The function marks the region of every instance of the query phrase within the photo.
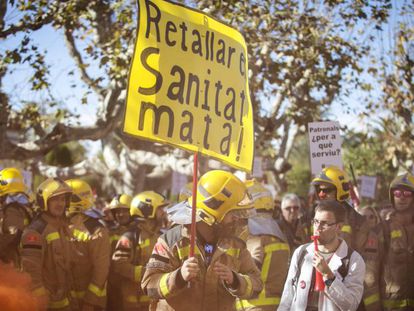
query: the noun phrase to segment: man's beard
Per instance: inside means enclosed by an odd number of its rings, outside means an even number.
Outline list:
[[[331,236],[333,237],[328,240],[326,238],[322,238],[322,240],[320,236],[318,241],[320,245],[324,245],[324,246],[328,244],[329,244],[334,241],[336,237],[335,236]]]
[[[215,233],[215,234],[217,237],[218,238],[225,238],[230,237],[235,235],[237,224],[233,222],[234,223],[224,224],[226,225],[219,224]]]

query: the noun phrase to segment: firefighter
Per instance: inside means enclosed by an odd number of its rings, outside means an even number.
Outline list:
[[[361,212],[367,220],[367,224],[371,230],[370,231],[364,244],[361,255],[364,259],[366,268],[365,272],[363,300],[365,308],[365,311],[373,311],[382,310],[381,292],[381,288],[380,284],[381,282],[382,268],[381,268],[384,262],[384,257],[383,228],[383,224],[379,222],[379,217],[376,212],[375,208],[371,206],[366,206]]]
[[[408,173],[397,176],[392,182],[389,189],[389,197],[395,211],[394,217],[385,222],[384,226],[379,225],[376,236],[368,240],[365,249],[371,251],[373,255],[367,262],[367,269],[369,269],[369,275],[372,279],[372,287],[381,286],[381,290],[382,306],[384,310],[414,310],[414,203],[414,176]],[[378,293],[372,292],[363,296],[365,301],[378,301]],[[381,271],[383,271],[383,275],[381,278]]]
[[[248,227],[250,234],[247,240],[247,247],[261,273],[261,279],[263,283],[263,289],[257,298],[249,300],[240,300],[236,302],[236,310],[275,310],[279,305],[284,283],[288,272],[290,252],[286,237],[279,226],[277,222],[273,217],[274,202],[270,191],[261,184],[255,180],[249,180],[245,182],[248,191],[252,198],[257,215],[248,220]]]
[[[130,213],[130,205],[133,197],[127,194],[119,194],[112,199],[109,205],[110,213],[114,220],[116,225],[110,228],[110,246],[111,250],[110,257],[112,258],[117,244],[122,235],[134,224],[130,223],[132,219]],[[111,261],[110,271],[108,276],[107,297],[107,311],[114,311],[118,310],[122,297],[120,287],[119,289],[120,280],[118,275],[114,273],[113,261]]]
[[[70,206],[66,212],[70,220],[70,229],[72,233],[73,241],[76,251],[75,263],[73,267],[73,289],[71,293],[73,298],[77,300],[81,311],[92,310],[103,310],[106,304],[106,285],[109,271],[110,259],[110,246],[108,229],[100,222],[100,218],[96,218],[97,214],[93,212],[94,200],[92,190],[88,183],[80,179],[70,179],[65,182],[71,187],[72,191]]]
[[[125,233],[131,225],[130,205],[132,200],[131,196],[127,194],[121,194],[115,196],[110,203],[109,208],[114,219],[116,224],[110,231],[111,257],[116,245],[123,233]]]
[[[236,297],[243,299],[249,299],[257,296],[262,289],[262,284],[259,271],[247,249],[244,241],[231,235],[239,218],[237,213],[252,210],[252,206],[244,184],[235,176],[229,172],[218,170],[206,172],[199,180],[197,190],[197,216],[195,256],[189,258],[190,244],[189,225],[178,225],[170,229],[158,239],[146,268],[142,283],[142,288],[153,300],[151,304],[153,310],[233,310]],[[192,204],[192,197],[188,197],[188,203]],[[178,216],[178,211],[170,217]]]
[[[169,203],[162,194],[152,191],[145,191],[135,196],[132,201],[130,211],[131,215],[135,220],[137,225],[124,233],[118,242],[112,260],[114,273],[118,274],[120,283],[118,285],[121,289],[122,297],[121,308],[118,304],[118,310],[148,310],[149,306],[149,297],[143,294],[142,290],[137,290],[140,286],[145,269],[145,266],[149,259],[153,248],[158,238],[161,234],[161,230],[165,214],[164,209]]]
[[[313,179],[312,184],[314,187],[316,196],[318,201],[327,200],[336,200],[344,206],[346,211],[346,218],[341,229],[340,239],[341,238],[346,241],[347,245],[363,254],[363,243],[367,238],[369,231],[369,226],[367,226],[365,218],[354,210],[350,197],[350,182],[346,173],[342,170],[335,166],[330,166],[325,168]]]
[[[73,256],[75,252],[71,238],[68,220],[65,215],[65,211],[69,207],[72,190],[64,181],[56,178],[49,178],[39,185],[36,195],[36,201],[42,211],[23,232],[21,242],[21,255],[22,267],[24,271],[30,274],[32,280],[33,294],[41,299],[48,299],[48,309],[59,310],[78,310],[71,297],[70,292],[72,288],[73,282],[72,270],[74,262]]]
[[[4,263],[12,263],[17,269],[20,265],[18,247],[23,230],[30,222],[33,216],[32,204],[30,201],[24,181],[21,172],[16,168],[6,168],[0,171],[0,261]]]

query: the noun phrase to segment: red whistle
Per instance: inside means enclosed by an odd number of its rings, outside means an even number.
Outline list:
[[[315,275],[315,279],[314,290],[317,291],[324,291],[325,285],[322,275],[317,269]],[[317,242],[319,238],[319,235],[315,235],[311,236],[312,241],[313,239],[314,245],[314,250],[317,251],[318,251],[318,244]]]

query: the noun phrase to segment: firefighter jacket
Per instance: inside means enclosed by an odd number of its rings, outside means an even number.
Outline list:
[[[344,201],[343,205],[346,209],[347,213],[346,214],[346,218],[341,228],[341,232],[339,236],[349,245],[355,250],[360,253],[363,253],[363,242],[367,239],[370,229],[366,222],[365,218],[361,215],[351,206]]]
[[[118,242],[112,259],[113,272],[119,276],[116,280],[120,281],[115,285],[120,288],[122,301],[118,302],[118,310],[148,310],[150,300],[148,296],[144,295],[141,289],[141,285],[142,277],[145,271],[145,266],[149,259],[156,242],[161,233],[160,228],[154,221],[149,220],[139,224],[134,228],[130,229],[124,233]]]
[[[382,310],[381,289],[381,281],[383,274],[382,268],[384,263],[384,245],[382,236],[383,232],[382,224],[377,226],[377,227],[370,231],[366,240],[361,254],[366,264],[366,270],[364,282],[364,291],[363,300],[366,311],[373,311]]]
[[[379,282],[381,286],[381,297],[384,310],[414,310],[414,223],[407,225],[403,225],[395,219],[391,219],[385,223],[380,232],[376,234],[376,239],[373,243],[381,243],[383,247],[378,247],[378,252],[373,254],[369,264],[373,265],[372,269],[378,269],[372,273],[383,277]],[[382,263],[382,272],[381,267],[373,266],[375,261]]]
[[[107,311],[118,311],[120,308],[120,304],[122,300],[121,288],[119,286],[121,279],[119,274],[114,273],[114,268],[112,260],[110,260],[110,269],[108,278],[107,289]],[[111,259],[115,251],[116,246],[122,235],[129,230],[133,230],[136,224],[131,224],[127,226],[122,226],[120,225],[113,227],[109,230],[110,240],[110,259]]]
[[[363,294],[363,283],[365,272],[365,264],[361,256],[355,251],[351,254],[349,262],[347,275],[343,278],[340,273],[340,269],[343,264],[342,259],[346,257],[348,253],[348,247],[345,241],[342,241],[338,248],[332,256],[328,264],[335,276],[334,280],[330,286],[325,286],[324,292],[319,294],[318,306],[318,310],[325,311],[348,310],[357,310],[359,304]],[[314,255],[314,245],[311,243],[300,247],[294,252],[285,284],[280,305],[278,311],[289,310],[293,311],[300,310],[306,310],[307,306],[310,289],[312,285],[313,272],[312,259]],[[301,267],[298,267],[299,255],[303,246],[307,252],[304,258]],[[297,274],[298,279],[294,279]],[[299,274],[296,273],[299,268]]]
[[[29,204],[29,202],[25,194],[19,194],[15,195],[9,195],[6,199],[0,211],[0,261],[7,263],[13,263],[15,267],[20,267],[20,258],[18,248],[23,230],[28,226],[32,218],[33,214]],[[24,200],[20,202],[19,198]]]
[[[76,250],[74,259],[75,261],[73,268],[73,288],[71,294],[73,298],[79,301],[79,305],[86,303],[97,307],[104,308],[106,304],[106,284],[108,276],[110,263],[110,246],[108,230],[98,220],[81,213],[77,213],[70,218],[70,228],[72,235],[73,243]]]
[[[280,228],[285,235],[290,248],[291,255],[295,249],[301,245],[309,242],[310,240],[309,228],[306,224],[301,222],[301,220],[297,220],[295,224],[292,225],[285,221],[285,219],[281,216],[279,220],[277,221]]]
[[[111,248],[111,256],[112,256],[115,250],[117,244],[122,235],[131,228],[135,227],[130,225],[128,226],[121,226],[119,225],[109,230],[109,236]]]
[[[262,283],[260,279],[260,273],[255,264],[243,241],[233,237],[219,239],[212,251],[205,247],[201,247],[200,239],[196,238],[196,244],[195,251],[200,268],[200,275],[188,285],[182,278],[180,269],[183,262],[189,257],[190,241],[188,229],[182,225],[178,225],[169,230],[158,239],[146,268],[142,283],[143,290],[153,299],[152,306],[157,310],[218,310],[223,311],[235,309],[235,298],[248,299],[256,297],[262,289]],[[230,267],[234,274],[238,286],[234,289],[228,287],[217,277],[212,268],[217,261]],[[157,306],[155,300],[159,300]]]
[[[251,234],[247,241],[247,248],[251,254],[256,264],[261,272],[261,279],[263,283],[263,289],[257,298],[249,300],[237,300],[236,307],[237,310],[274,310],[279,305],[284,283],[286,278],[289,266],[289,259],[290,255],[289,246],[285,236],[279,228],[279,226],[273,218],[255,217],[249,219],[249,230]]]
[[[72,288],[73,280],[72,271],[74,250],[69,229],[69,224],[66,218],[56,218],[51,216],[46,213],[42,213],[24,230],[21,241],[21,257],[22,267],[25,272],[29,273],[32,279],[33,295],[48,299],[48,309],[55,310],[77,310],[78,307],[71,297],[70,292]]]

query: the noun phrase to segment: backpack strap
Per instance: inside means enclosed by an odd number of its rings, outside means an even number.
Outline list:
[[[306,248],[312,243],[309,243],[302,245],[299,250],[297,262],[297,267],[295,276],[292,279],[292,284],[296,289],[297,284],[300,274],[304,259],[307,253],[307,252]]]
[[[350,258],[352,254],[355,251],[349,245],[348,248],[347,255],[343,258],[341,259],[342,263],[341,267],[339,267],[338,271],[342,277],[343,278],[345,278],[346,277],[348,273],[349,267]]]
[[[342,265],[338,270],[343,279],[344,278],[347,276],[349,269],[350,258],[354,251],[351,247],[348,246],[348,251],[346,257],[345,257],[341,259],[342,263]],[[363,296],[360,302],[356,310],[357,311],[366,311],[365,306]]]

